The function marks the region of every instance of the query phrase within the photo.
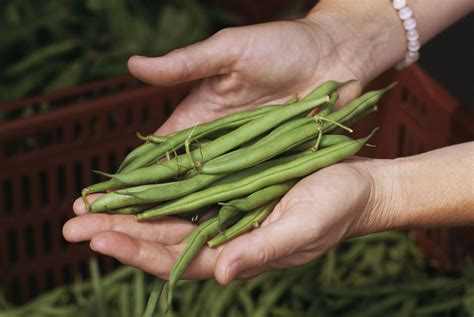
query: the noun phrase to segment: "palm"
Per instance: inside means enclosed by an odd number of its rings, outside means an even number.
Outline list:
[[[320,28],[310,27],[305,20],[290,22],[276,22],[240,28],[227,29],[218,33],[206,41],[173,52],[164,57],[151,59],[139,57],[132,58],[129,63],[129,70],[138,78],[154,85],[171,85],[186,81],[200,79],[199,83],[189,96],[180,104],[170,118],[157,133],[166,133],[211,120],[229,113],[269,103],[285,101],[298,93],[305,93],[319,83],[331,79],[340,81],[359,78],[340,59],[330,37]],[[360,85],[347,86],[345,93],[349,96],[359,93]]]

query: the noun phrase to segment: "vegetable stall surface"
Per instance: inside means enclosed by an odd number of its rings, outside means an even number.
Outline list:
[[[302,178],[320,169],[327,167],[356,154],[376,132],[378,127],[366,137],[354,140],[347,136],[337,134],[338,130],[353,132],[347,125],[376,110],[377,102],[394,84],[382,89],[365,93],[338,110],[333,110],[338,98],[337,90],[352,82],[327,81],[315,88],[301,100],[294,99],[280,105],[268,105],[252,110],[236,113],[163,136],[137,136],[145,141],[125,158],[116,173],[97,172],[110,178],[110,180],[89,186],[83,190],[82,195],[85,206],[91,212],[106,212],[112,214],[135,214],[137,221],[153,220],[165,216],[178,216],[195,222],[199,214],[221,204],[220,211],[203,222],[182,242],[188,245],[177,260],[165,289],[167,295],[168,308],[172,308],[174,291],[179,280],[202,248],[218,246],[259,226],[288,191]],[[153,302],[164,287],[158,282],[160,291],[153,291],[149,303],[148,314],[153,314]],[[89,205],[87,194],[108,191],[105,195]]]

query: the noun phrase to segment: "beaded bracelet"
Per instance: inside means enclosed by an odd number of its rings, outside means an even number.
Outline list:
[[[419,59],[419,50],[421,45],[419,39],[419,33],[416,29],[417,23],[413,16],[413,12],[407,5],[407,0],[392,0],[393,9],[397,10],[399,18],[403,21],[403,27],[406,32],[407,44],[408,49],[406,54],[404,60],[396,65],[396,69],[402,69],[409,66],[415,62]]]

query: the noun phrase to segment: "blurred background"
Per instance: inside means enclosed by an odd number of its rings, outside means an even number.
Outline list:
[[[316,2],[299,0],[259,1],[182,0],[178,1],[124,0],[49,0],[45,1],[5,0],[0,2],[0,287],[0,316],[46,316],[74,314],[86,316],[139,315],[152,279],[139,271],[124,267],[112,259],[94,255],[85,244],[68,244],[61,236],[61,225],[72,216],[71,205],[84,186],[101,179],[90,170],[113,170],[128,151],[140,142],[134,136],[136,131],[151,133],[162,123],[191,87],[192,83],[169,88],[150,87],[139,83],[127,75],[126,60],[133,54],[156,56],[206,38],[222,28],[302,16]],[[183,282],[179,292],[176,316],[187,316],[192,309],[196,316],[312,316],[379,315],[474,316],[474,272],[471,258],[474,247],[474,232],[471,227],[381,234],[346,242],[319,261],[298,269],[269,273],[248,282],[237,282],[223,289],[214,282]],[[365,151],[367,156],[389,158],[416,154],[452,144],[474,140],[473,45],[466,39],[473,38],[474,20],[471,14],[422,48],[420,63],[400,72],[389,70],[370,85],[378,87],[396,79],[400,84],[383,99],[379,112],[355,127],[362,134],[376,125],[384,127],[376,140],[377,148]]]

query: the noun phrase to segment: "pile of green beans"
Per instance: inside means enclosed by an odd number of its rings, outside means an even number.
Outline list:
[[[86,208],[91,212],[104,212],[112,214],[134,214],[137,221],[155,220],[165,216],[177,216],[198,223],[196,229],[182,242],[187,245],[172,271],[167,285],[168,303],[171,307],[175,285],[203,247],[216,247],[259,226],[287,192],[302,178],[318,170],[334,164],[357,153],[375,133],[376,128],[367,137],[356,139],[334,132],[339,130],[353,132],[348,126],[376,109],[377,103],[385,92],[393,86],[363,94],[337,110],[333,110],[338,100],[338,89],[351,82],[328,81],[315,88],[301,100],[293,99],[285,104],[268,105],[252,110],[236,113],[163,136],[139,136],[145,142],[127,155],[115,174],[98,172],[111,178],[107,181],[92,185],[84,189],[82,194]],[[203,222],[199,223],[199,214],[221,205],[220,210]],[[87,199],[88,193],[109,192],[90,204]]]
[[[135,316],[199,317],[244,316],[267,317],[297,316],[308,317],[319,316],[342,317],[365,316],[470,316],[474,315],[474,266],[468,260],[457,274],[429,270],[428,262],[417,249],[413,240],[402,232],[385,232],[348,240],[319,259],[304,266],[285,270],[270,271],[245,281],[235,281],[225,287],[218,285],[214,280],[200,281],[179,281],[175,291],[175,303],[165,316],[166,301],[156,302],[164,283],[154,281],[153,277],[134,268],[122,266],[110,274],[103,276],[99,273],[98,266],[94,261],[90,263],[90,278],[78,279],[74,284],[62,286],[43,294],[22,306],[14,306],[0,295],[0,317],[70,317],[87,316],[91,317],[110,316],[126,317]],[[152,296],[147,302],[147,296],[151,291]]]

